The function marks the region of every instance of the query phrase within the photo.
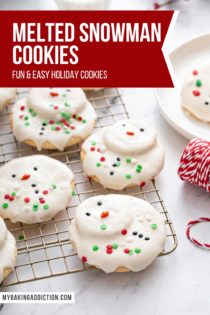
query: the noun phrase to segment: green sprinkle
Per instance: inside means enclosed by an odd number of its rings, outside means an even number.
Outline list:
[[[129,255],[133,255],[133,250],[132,249],[129,251]]]
[[[141,253],[141,252],[140,248],[135,248],[135,253],[137,254]]]
[[[137,165],[136,170],[137,173],[140,173],[142,170],[142,166],[141,165]]]
[[[70,134],[70,131],[69,130],[65,130],[65,134]]]
[[[67,95],[66,94],[62,94],[62,97],[66,97]]]
[[[131,163],[131,158],[127,158],[126,161],[127,163]]]
[[[126,179],[131,179],[133,177],[129,174],[127,174],[125,175]]]
[[[33,117],[37,116],[37,113],[33,112],[32,115]]]
[[[57,127],[53,126],[52,125],[51,130],[56,130],[56,128]]]
[[[57,125],[61,125],[62,123],[59,121],[56,122]]]
[[[47,204],[46,203],[43,207],[43,209],[48,210],[49,209],[49,205]]]
[[[151,228],[154,230],[157,229],[157,224],[153,223],[155,224],[151,224]]]
[[[113,249],[117,249],[118,248],[118,244],[116,243],[115,242],[112,246]]]
[[[118,167],[122,165],[120,164],[122,163],[118,162],[114,164],[118,165],[116,166]]]
[[[8,203],[5,203],[1,206],[5,209],[9,208],[8,207]]]
[[[108,227],[104,224],[103,224],[100,226],[101,230],[106,230],[107,228]]]
[[[93,145],[96,145],[96,141],[92,141],[91,144],[91,145],[95,146]]]
[[[196,86],[199,87],[203,86],[202,85],[201,79],[200,81],[199,78],[196,82]]]
[[[52,184],[52,188],[55,189],[58,187],[54,184]]]
[[[38,206],[38,204],[34,204],[33,207],[33,211],[38,211],[39,204]]]
[[[16,196],[16,192],[12,192],[11,194],[12,196]]]
[[[25,115],[24,120],[28,120],[29,118],[30,117],[26,116]]]
[[[99,163],[98,161],[96,164],[97,167],[100,167],[101,165],[100,161]]]
[[[72,191],[72,196],[75,196],[76,194],[76,192],[74,191]]]
[[[25,126],[29,126],[31,124],[29,122],[25,122],[24,124]]]
[[[61,112],[61,116],[67,120],[69,120],[71,116],[71,114],[65,112]]]
[[[70,103],[69,105],[66,101],[64,104],[65,107],[70,107]]]
[[[31,108],[29,108],[29,112],[32,113],[33,113],[33,109]]]
[[[55,106],[53,104],[49,104],[50,108],[51,107]]]
[[[86,123],[87,121],[88,120],[84,119],[83,118],[82,123]]]
[[[99,247],[98,245],[93,245],[92,250],[94,251],[98,251]]]
[[[23,235],[19,235],[18,239],[20,240],[24,240],[25,239]]]

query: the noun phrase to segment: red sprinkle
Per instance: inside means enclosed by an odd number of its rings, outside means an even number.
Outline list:
[[[84,255],[82,258],[82,262],[85,263],[87,262],[87,259]]]
[[[76,118],[76,114],[73,114],[72,117],[73,118],[75,119]]]
[[[112,245],[108,245],[110,244],[106,245],[107,250],[108,249],[112,249]]]
[[[61,127],[60,126],[56,126],[56,130],[59,131],[61,130]]]
[[[54,97],[59,96],[59,93],[53,92],[52,93],[51,91],[50,96]]]
[[[45,203],[45,200],[44,199],[40,199],[40,203],[43,204]]]
[[[100,160],[102,162],[106,161],[105,160],[105,157],[101,157]]]
[[[97,152],[99,152],[100,154],[101,151],[99,147],[97,150]]]
[[[48,193],[47,189],[46,191],[45,189],[43,192],[44,195],[47,195]]]
[[[23,114],[18,117],[21,119],[25,116]]]
[[[156,1],[154,4],[154,9],[157,10],[162,6],[158,3]]]
[[[124,251],[124,253],[128,254],[130,251],[128,248],[125,248]]]
[[[28,197],[27,196],[24,200],[25,203],[29,203],[30,202],[30,198]]]
[[[76,127],[74,126],[70,126],[70,127],[73,131]]]
[[[54,120],[49,120],[49,124],[54,124]]]
[[[55,110],[58,110],[59,108],[57,105],[53,107]]]
[[[124,228],[121,232],[122,235],[126,235],[127,234],[127,230],[125,229]]]
[[[194,96],[200,96],[201,92],[200,94],[200,91],[196,90],[193,90],[192,92]]]
[[[12,197],[11,195],[9,198],[10,201],[13,201],[14,199],[13,195]]]
[[[20,109],[22,111],[26,110],[25,109],[25,106],[21,106]]]
[[[141,182],[140,185],[140,187],[143,187],[147,184],[145,182]]]
[[[109,216],[109,212],[107,211],[103,211],[101,214],[101,218],[105,218]]]
[[[11,198],[10,197],[10,195],[9,194],[5,194],[4,198],[7,199]]]
[[[199,74],[198,73],[198,71],[197,70],[193,70],[192,74],[195,75]]]
[[[128,135],[131,136],[135,135],[134,134],[134,132],[131,132],[129,131],[125,133]]]
[[[78,121],[82,121],[82,117],[80,115],[77,119]]]
[[[28,174],[24,174],[21,179],[22,180],[26,180],[30,178],[30,175]]]
[[[112,254],[113,250],[112,248],[108,248],[106,251],[107,254]]]
[[[95,147],[91,147],[90,150],[91,151],[95,151]]]

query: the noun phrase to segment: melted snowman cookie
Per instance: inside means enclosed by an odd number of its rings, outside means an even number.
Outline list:
[[[21,222],[29,224],[46,221],[55,216],[59,211],[64,210],[67,206],[71,197],[74,176],[70,169],[62,163],[54,159],[40,155],[36,155],[15,159],[0,168],[0,216],[13,222]]]
[[[81,203],[77,209],[75,219],[71,220],[70,231],[70,239],[78,254],[82,261],[101,269],[108,273],[116,271],[139,271],[145,268],[162,252],[166,238],[163,221],[160,214],[148,203],[143,200],[134,197],[123,195],[103,195],[90,198]]]
[[[205,122],[210,122],[210,64],[204,66],[199,69],[194,69],[185,80],[181,93],[181,99],[182,107],[194,116],[199,119]]]
[[[17,252],[16,246],[16,242],[14,236],[8,231],[4,222],[1,217],[0,219],[0,283],[4,280],[13,269],[15,265]]]
[[[0,88],[0,110],[11,101],[16,98],[16,89],[14,88]]]
[[[164,160],[164,152],[157,140],[155,131],[145,123],[132,120],[123,120],[125,121],[120,121],[113,125],[104,128],[97,133],[90,136],[84,143],[82,147],[81,157],[83,161],[83,165],[85,173],[94,180],[99,181],[104,187],[119,190],[129,186],[139,185],[143,187],[145,184],[159,174],[163,166]]]
[[[84,93],[81,89],[77,88],[64,89],[62,88],[35,88],[30,90],[29,95],[24,99],[19,100],[13,107],[12,118],[12,127],[15,137],[20,141],[36,147],[40,150],[43,149],[58,149],[62,151],[67,147],[79,142],[88,137],[91,133],[96,121],[96,115],[92,106],[88,101]]]

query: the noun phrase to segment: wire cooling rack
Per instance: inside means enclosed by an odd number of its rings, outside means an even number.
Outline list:
[[[109,194],[111,191],[88,179],[83,172],[82,165],[80,159],[80,146],[76,145],[63,152],[53,151],[45,151],[41,153],[52,157],[70,166],[75,175],[75,194],[72,199],[68,208],[58,214],[50,221],[38,224],[28,225],[6,221],[8,228],[16,238],[18,251],[17,263],[13,273],[3,282],[2,287],[18,284],[45,278],[88,270],[90,267],[82,263],[71,246],[68,236],[68,227],[80,202],[89,197],[99,194]],[[103,89],[105,90],[87,92],[88,98],[95,108],[98,117],[97,122],[96,129],[112,124],[117,121],[128,118],[128,113],[124,104],[120,93],[118,89]],[[159,256],[166,255],[174,251],[177,245],[177,238],[171,221],[155,182],[156,181],[152,181],[143,188],[138,187],[125,189],[123,192],[116,191],[116,193],[122,193],[132,195],[150,202],[161,214],[165,221],[167,240],[164,250]],[[12,104],[4,109],[0,116],[0,166],[15,158],[35,154],[41,154],[37,150],[31,147],[17,142],[11,131],[9,121],[9,114],[11,111]],[[18,92],[18,99],[23,97],[27,94],[27,89],[20,89]]]

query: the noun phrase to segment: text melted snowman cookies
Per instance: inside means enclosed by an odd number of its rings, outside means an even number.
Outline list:
[[[161,215],[148,203],[143,200],[134,197],[123,195],[97,196],[87,199],[78,206],[76,213],[76,217],[71,221],[70,230],[70,239],[72,244],[82,261],[101,269],[108,273],[116,271],[122,272],[127,271],[139,271],[145,268],[162,252],[166,240],[164,225]]]
[[[164,152],[156,137],[156,132],[149,126],[146,123],[132,120],[124,120],[116,123],[116,124],[104,128],[97,133],[90,136],[84,143],[82,147],[81,157],[85,173],[92,179],[101,183],[104,187],[119,190],[129,186],[139,185],[142,187],[149,181],[159,174],[164,164]]]

